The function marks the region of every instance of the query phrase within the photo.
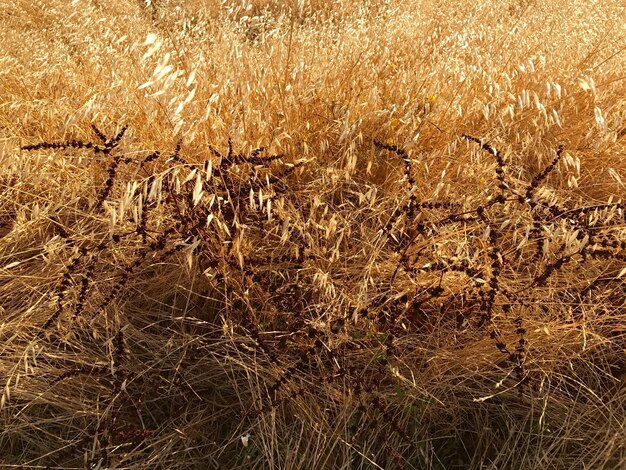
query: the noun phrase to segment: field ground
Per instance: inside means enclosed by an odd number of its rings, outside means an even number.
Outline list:
[[[66,469],[617,469],[626,467],[626,192],[626,7],[623,0],[445,0],[153,1],[87,0],[0,0],[0,467]]]

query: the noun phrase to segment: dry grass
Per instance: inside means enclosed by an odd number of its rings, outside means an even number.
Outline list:
[[[271,2],[243,0],[118,2],[6,0],[0,11],[0,337],[0,463],[7,468],[225,468],[338,469],[375,468],[608,469],[626,466],[626,378],[624,311],[626,248],[624,181],[626,174],[626,8],[621,0],[437,2],[384,0]]]

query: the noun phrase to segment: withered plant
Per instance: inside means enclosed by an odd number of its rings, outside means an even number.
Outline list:
[[[626,463],[623,416],[626,411],[624,309],[626,262],[624,155],[623,7],[617,0],[566,9],[557,1],[511,6],[508,1],[432,3],[418,1],[296,2],[289,5],[262,1],[194,2],[54,2],[46,6],[9,1],[0,44],[0,466],[28,468],[437,469],[460,468],[619,468]]]

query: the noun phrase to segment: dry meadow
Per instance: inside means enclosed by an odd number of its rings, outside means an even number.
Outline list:
[[[36,469],[620,469],[626,465],[626,9],[623,0],[300,0],[296,1],[242,0],[0,0],[0,467]]]

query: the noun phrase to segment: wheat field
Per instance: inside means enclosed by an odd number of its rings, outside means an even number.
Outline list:
[[[0,0],[0,468],[51,469],[606,469],[626,468],[626,23],[624,0],[430,0],[134,0]]]

